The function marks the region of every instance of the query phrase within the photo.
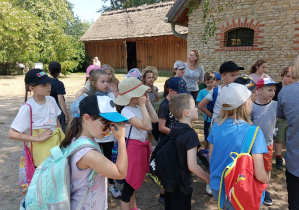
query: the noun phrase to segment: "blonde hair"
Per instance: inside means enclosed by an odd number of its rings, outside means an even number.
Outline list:
[[[175,118],[180,119],[183,117],[183,113],[185,109],[190,109],[190,101],[191,97],[193,99],[191,95],[184,93],[183,93],[175,95],[170,101],[169,104],[169,109],[172,114]]]
[[[248,107],[247,104],[249,100],[251,104],[252,102],[250,97],[247,101],[240,106],[236,108],[231,110],[227,110],[221,109],[219,115],[218,119],[214,120],[220,125],[223,124],[226,120],[230,118],[230,119],[234,119],[234,122],[237,123],[238,123],[237,120],[243,120],[248,123],[250,124],[252,123],[249,117],[248,111]],[[223,107],[227,107],[230,105],[223,104]]]
[[[295,61],[295,63],[293,72],[293,76],[297,81],[299,78],[299,54],[297,58]]]
[[[195,65],[197,69],[198,68],[200,63],[200,59],[199,56],[200,54],[199,50],[191,49],[190,51],[194,52],[197,58],[198,58]]]
[[[101,67],[101,69],[107,71],[105,70],[110,70],[112,74],[111,73],[112,79],[111,83],[114,83],[118,85],[119,84],[119,80],[115,77],[115,75],[113,67],[111,67],[111,66],[107,64],[103,64]]]
[[[97,70],[93,70],[90,74],[90,78],[89,78],[91,86],[90,84],[90,91],[86,93],[89,95],[94,95],[96,91],[96,89],[95,85],[100,75],[108,75],[106,71],[101,69],[95,69]]]

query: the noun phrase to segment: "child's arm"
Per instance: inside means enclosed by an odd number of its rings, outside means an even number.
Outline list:
[[[209,176],[197,163],[197,147],[195,147],[193,148],[188,150],[187,153],[187,159],[188,169],[193,173],[204,180],[205,180],[208,185],[210,184],[210,181]]]
[[[170,132],[170,128],[169,128],[165,126],[166,124],[166,119],[162,118],[159,118],[159,131],[163,133],[168,135]]]
[[[57,126],[58,128],[62,129],[61,126],[60,122],[59,122],[58,118],[56,118]]]
[[[58,95],[58,101],[61,108],[65,116],[65,123],[68,124],[69,122],[69,117],[66,106],[63,95]]]
[[[255,154],[252,154],[253,159],[254,163],[254,175],[257,180],[263,183],[267,183],[268,179],[268,176],[266,171],[265,171],[263,158],[263,154],[259,153]]]
[[[154,123],[158,122],[158,118],[157,114],[152,105],[146,92],[146,107],[148,111],[149,115],[151,119],[151,122],[155,122]]]
[[[198,104],[198,108],[205,114],[209,117],[212,118],[212,114],[206,107],[206,106],[210,101],[207,99],[206,98],[202,99],[202,101]]]
[[[85,92],[88,90],[84,87],[78,91],[75,95],[75,99],[76,99],[80,96]]]
[[[48,129],[46,129],[41,133],[40,134],[37,130],[38,136],[32,136],[22,133],[19,132],[12,128],[10,128],[8,134],[8,138],[11,139],[22,141],[29,142],[40,142],[44,141],[52,136],[52,130]]]
[[[160,99],[158,91],[158,89],[156,89],[156,93],[155,91],[156,95],[155,102],[158,102]]]
[[[118,143],[118,155],[117,160],[115,164],[113,163],[103,155],[96,151],[97,150],[92,150],[88,152],[77,162],[77,166],[83,169],[87,169],[89,167],[96,171],[98,173],[106,177],[108,177],[112,179],[123,179],[126,177],[127,173],[128,163],[126,147],[125,140],[125,127],[118,124],[114,124],[117,128],[117,130],[116,131],[114,127],[111,127],[111,130],[115,138],[117,139]]]

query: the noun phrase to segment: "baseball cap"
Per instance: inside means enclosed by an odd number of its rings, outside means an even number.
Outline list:
[[[115,105],[113,101],[110,97],[106,96],[90,95],[92,96],[88,96],[81,100],[80,105],[79,103],[80,115],[81,118],[84,114],[95,115],[99,115],[104,118],[112,122],[123,122],[127,123],[128,121],[129,120],[122,115],[117,112],[116,109]]]
[[[25,76],[25,84],[43,84],[50,83],[51,80],[53,80],[49,77],[48,77],[47,73],[40,69],[32,69],[28,71]]]
[[[273,79],[269,78],[263,78],[259,80],[256,85],[257,87],[257,89],[263,86],[277,85],[279,83],[276,83]]]
[[[233,61],[226,61],[228,62],[224,62],[220,67],[220,71],[219,69],[220,74],[224,73],[225,72],[232,72],[238,70],[244,70],[244,68],[242,67],[237,66]]]
[[[134,77],[138,79],[139,80],[140,80],[142,76],[139,70],[140,69],[134,68],[132,69],[125,75],[122,77]]]
[[[246,86],[241,84],[235,83],[230,83],[222,88],[221,93],[219,97],[221,107],[225,110],[232,110],[239,107],[240,106],[248,100],[252,93]],[[223,107],[224,103],[225,104],[229,105],[229,107]]]
[[[254,92],[254,91],[256,88],[256,84],[252,79],[252,78],[246,75],[244,75],[244,76],[236,78],[234,81],[234,83],[236,83],[244,85],[252,92]]]
[[[187,90],[187,86],[185,80],[183,78],[179,77],[173,77],[169,79],[169,81],[168,88],[178,92],[179,93],[186,93],[190,94]]]
[[[216,80],[221,80],[221,76],[218,72],[214,72]]]
[[[177,61],[176,61],[174,65],[174,69],[179,69],[180,70],[185,68],[185,64],[181,61],[179,60]]]

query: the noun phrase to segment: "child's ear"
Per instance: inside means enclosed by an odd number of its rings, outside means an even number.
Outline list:
[[[93,81],[91,81],[91,85],[94,86],[95,86],[95,82]]]
[[[34,90],[34,86],[29,86],[29,91],[33,91]]]
[[[91,118],[88,114],[84,114],[82,117],[82,122],[86,123],[90,122]]]
[[[183,112],[183,116],[184,116],[188,117],[189,115],[189,110],[188,109],[184,109]]]

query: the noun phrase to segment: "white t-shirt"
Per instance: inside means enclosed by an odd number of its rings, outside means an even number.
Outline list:
[[[187,90],[190,92],[196,91],[199,90],[198,86],[198,82],[204,80],[204,70],[202,66],[200,66],[196,69],[194,70],[190,70],[187,65],[187,63],[185,63],[185,72],[183,76],[183,78],[186,82],[187,86]]]
[[[134,117],[138,117],[141,121],[143,119],[141,110],[139,106],[136,106],[136,108],[129,106],[125,106],[122,111],[121,114],[129,120]],[[137,128],[133,126],[131,131],[130,138],[131,139],[133,139],[141,141],[144,143],[146,139],[147,133],[148,132]],[[128,138],[130,129],[131,128],[131,124],[126,124],[125,133],[125,137]]]
[[[213,109],[213,113],[211,121],[211,126],[213,125],[214,121],[218,116],[221,109],[220,102],[219,98],[221,90],[221,85],[219,85],[218,88],[218,95]],[[210,101],[213,101],[213,95],[214,89],[212,90],[207,94],[205,98]]]
[[[32,122],[33,120],[32,127],[34,129],[51,129],[53,132],[57,126],[57,118],[61,113],[61,111],[57,105],[55,100],[54,98],[50,96],[46,96],[46,103],[42,105],[39,104],[34,101],[33,97],[29,98],[26,103],[28,103],[32,108]],[[25,104],[21,106],[17,115],[10,127],[21,133],[25,132],[27,130],[31,131],[30,130],[31,123],[30,122],[30,107]]]

